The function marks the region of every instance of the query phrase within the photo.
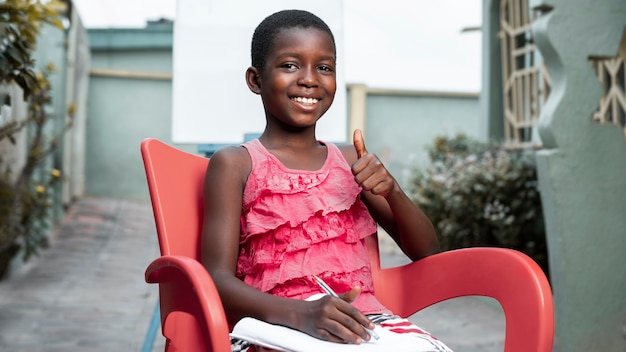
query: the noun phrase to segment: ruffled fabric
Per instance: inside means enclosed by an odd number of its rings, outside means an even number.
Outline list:
[[[237,268],[237,275],[250,285],[262,291],[285,297],[304,299],[321,291],[311,278],[313,274],[320,276],[338,293],[347,292],[352,286],[361,286],[363,292],[354,304],[365,313],[388,311],[375,299],[368,253],[363,239],[376,231],[376,225],[359,196],[362,189],[355,182],[349,167],[338,148],[333,144],[327,144],[327,158],[322,168],[316,171],[290,170],[263,147],[258,139],[244,144],[250,155],[253,166],[244,191],[240,244],[240,253]]]

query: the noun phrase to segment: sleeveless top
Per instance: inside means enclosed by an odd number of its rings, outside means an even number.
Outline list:
[[[237,276],[247,284],[264,292],[288,298],[303,299],[322,292],[312,278],[313,274],[318,276],[340,295],[355,286],[361,286],[362,292],[353,305],[366,314],[390,312],[375,297],[368,252],[363,239],[377,231],[376,224],[360,198],[361,189],[355,181],[349,166],[338,147],[331,143],[323,143],[327,149],[327,156],[323,166],[317,171],[288,169],[256,139],[243,144],[252,159],[252,169],[244,188],[241,222],[240,249],[237,265]]]

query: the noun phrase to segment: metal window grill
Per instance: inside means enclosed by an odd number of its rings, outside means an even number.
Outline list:
[[[592,116],[593,121],[600,124],[613,124],[619,126],[623,131],[626,139],[626,86],[625,88],[626,76],[625,62],[626,54],[626,29],[619,50],[621,54],[615,57],[590,57],[591,64],[594,68],[603,90],[603,94],[600,99],[599,106]]]
[[[528,0],[502,0],[500,4],[500,28],[499,37],[501,44],[503,87],[504,123],[505,144],[511,148],[536,148],[541,145],[534,129],[539,119],[541,108],[546,100],[550,90],[550,78],[532,37],[531,28],[534,15],[529,9]]]

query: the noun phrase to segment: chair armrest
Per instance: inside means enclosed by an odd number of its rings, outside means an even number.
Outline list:
[[[212,279],[206,269],[195,259],[182,256],[170,256],[166,255],[155,259],[147,268],[145,274],[146,283],[159,283],[161,311],[161,321],[163,329],[163,335],[172,343],[177,346],[174,350],[186,350],[179,347],[198,343],[202,345],[208,344],[212,347],[207,350],[220,351],[230,351],[229,328],[219,294]],[[171,323],[172,329],[168,330],[168,320],[176,320],[176,323]]]
[[[506,323],[505,351],[551,351],[554,328],[554,315],[551,289],[543,271],[531,258],[521,252],[510,249],[478,247],[453,250],[436,254],[406,265],[374,272],[376,295],[382,303],[395,313],[406,317],[433,304],[456,297],[477,295],[491,297],[497,300],[504,310]]]

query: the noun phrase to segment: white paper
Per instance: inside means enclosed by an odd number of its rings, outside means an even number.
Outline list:
[[[387,352],[392,351],[397,352],[436,351],[430,343],[412,334],[397,334],[377,325],[374,330],[381,336],[379,340],[371,339],[359,345],[334,343],[321,340],[299,331],[282,326],[270,324],[254,318],[247,317],[240,320],[234,327],[230,336],[248,341],[256,345],[262,346],[288,352],[316,352],[323,351],[330,352],[339,351],[348,352],[352,351],[367,352]]]

